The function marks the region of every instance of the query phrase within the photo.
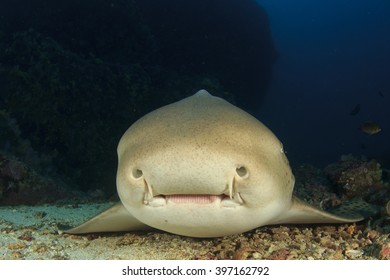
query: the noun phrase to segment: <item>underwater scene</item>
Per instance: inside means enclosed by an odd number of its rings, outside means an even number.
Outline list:
[[[227,260],[390,260],[390,2],[386,0],[335,0],[321,1],[299,0],[109,0],[0,0],[0,260],[110,260],[144,259]]]

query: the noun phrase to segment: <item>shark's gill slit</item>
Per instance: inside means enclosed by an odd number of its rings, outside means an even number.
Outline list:
[[[138,179],[142,177],[143,175],[143,174],[142,170],[135,168],[132,170],[132,176],[134,179]]]

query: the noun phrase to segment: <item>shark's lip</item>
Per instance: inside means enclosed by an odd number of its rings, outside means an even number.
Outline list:
[[[233,197],[229,197],[228,195],[224,194],[217,195],[209,194],[180,194],[160,195],[152,196],[148,191],[145,194],[143,203],[148,206],[153,207],[160,207],[168,205],[191,205],[198,206],[219,205],[222,207],[235,207],[243,205],[244,203],[239,193],[235,193]]]

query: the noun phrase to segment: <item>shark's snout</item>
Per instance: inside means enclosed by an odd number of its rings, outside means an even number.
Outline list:
[[[149,186],[153,186],[154,190],[159,194],[220,194],[237,180],[245,180],[249,178],[250,173],[246,164],[242,164],[240,160],[236,160],[231,158],[224,159],[214,155],[210,155],[207,157],[202,157],[192,154],[188,156],[169,157],[169,163],[167,163],[165,155],[161,153],[157,155],[146,156],[137,162],[130,162],[123,175],[129,180],[129,185],[139,185],[139,181],[146,181]],[[214,164],[219,161],[218,167]],[[206,150],[201,154],[207,154]]]
[[[245,180],[250,176],[247,167],[243,165],[238,165],[218,175],[211,176],[206,169],[202,172],[202,167],[197,168],[198,172],[194,174],[186,172],[179,172],[167,174],[161,174],[154,168],[152,171],[138,165],[131,166],[128,188],[126,187],[130,192],[132,187],[138,189],[141,187],[144,189],[142,203],[147,206],[154,207],[160,207],[168,205],[214,205],[218,205],[222,207],[234,207],[243,205],[244,201],[241,196],[237,184],[237,180]],[[199,176],[202,174],[206,176]]]

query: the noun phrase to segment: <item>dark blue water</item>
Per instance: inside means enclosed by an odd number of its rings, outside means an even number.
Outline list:
[[[390,2],[383,0],[338,0],[320,1],[302,0],[294,1],[276,0],[272,1],[258,0],[268,13],[274,40],[279,54],[278,60],[274,66],[274,78],[265,103],[258,112],[259,118],[272,128],[284,144],[290,159],[293,163],[309,162],[320,166],[336,160],[343,154],[365,155],[390,160]],[[370,136],[357,129],[361,123],[368,120],[376,121],[383,130],[375,135]],[[349,114],[358,103],[362,108],[354,117]]]

